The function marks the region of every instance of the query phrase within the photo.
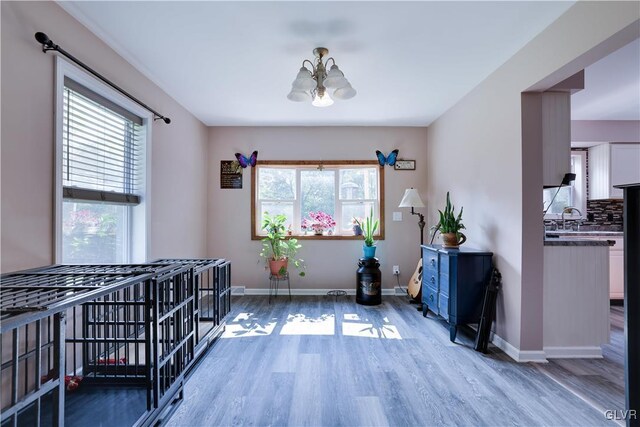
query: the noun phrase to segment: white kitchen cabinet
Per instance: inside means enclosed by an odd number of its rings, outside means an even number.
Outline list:
[[[609,271],[610,281],[610,299],[624,299],[624,252],[623,239],[619,238],[615,239],[609,238],[609,240],[615,240],[616,244],[609,247],[610,255]]]
[[[543,185],[546,187],[556,187],[560,185],[565,174],[571,171],[570,157],[571,153],[571,139],[570,92],[544,92],[542,95],[542,139],[543,161]]]
[[[589,199],[593,200],[602,199],[623,199],[623,193],[621,189],[614,188],[615,185],[627,184],[640,182],[640,144],[622,144],[612,143],[610,144],[603,144],[589,148]]]

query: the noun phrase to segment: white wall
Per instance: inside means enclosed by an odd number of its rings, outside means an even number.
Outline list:
[[[590,143],[625,142],[636,142],[640,141],[640,121],[636,120],[572,120],[571,125],[571,136],[572,142],[581,142],[586,144],[572,144],[572,146],[578,146],[582,145],[589,146],[594,145]]]
[[[242,190],[220,189],[220,160],[233,160],[235,151],[249,155],[254,149],[259,151],[258,160],[375,160],[375,150],[379,149],[385,154],[398,147],[400,158],[416,160],[416,171],[396,171],[387,165],[385,169],[385,227],[386,239],[379,242],[376,255],[381,261],[383,288],[392,288],[397,285],[392,273],[392,265],[400,265],[402,287],[406,286],[420,256],[419,244],[420,240],[417,216],[411,216],[408,209],[397,208],[406,187],[416,187],[425,198],[425,184],[428,166],[426,128],[368,127],[217,127],[210,129],[209,165],[209,197],[208,256],[232,259],[233,264],[232,285],[250,288],[268,288],[268,276],[259,257],[261,243],[250,239],[250,224],[251,172],[245,169]],[[362,256],[362,240],[323,241],[305,239],[300,255],[308,264],[306,278],[292,277],[292,287],[299,289],[355,289],[355,274],[358,259]],[[403,211],[403,222],[392,222],[392,211]]]
[[[153,126],[151,198],[151,231],[148,254],[150,258],[169,256],[204,256],[206,251],[206,229],[207,149],[207,128],[84,27],[53,2],[1,2],[1,115],[2,119],[1,140],[1,271],[5,272],[53,263],[54,110],[54,57],[52,53],[44,54],[34,38],[35,31],[43,31],[65,49],[146,103],[172,119],[170,126],[157,121]]]
[[[498,303],[496,332],[518,356],[535,358],[542,349],[542,193],[541,154],[535,148],[524,146],[521,124],[521,93],[528,90],[543,90],[561,81],[637,37],[639,10],[633,2],[579,2],[564,14],[428,128],[428,143],[427,199],[430,206],[441,206],[447,190],[451,190],[454,203],[465,206],[464,222],[467,228],[468,246],[492,250],[498,267],[503,275],[503,286]],[[435,222],[434,209],[429,209],[429,223]]]

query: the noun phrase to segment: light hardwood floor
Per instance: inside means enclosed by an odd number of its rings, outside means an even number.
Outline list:
[[[204,358],[186,384],[186,398],[167,424],[171,426],[300,425],[345,426],[410,425],[514,425],[583,426],[611,424],[602,413],[532,364],[518,364],[494,347],[487,356],[474,352],[471,334],[461,331],[455,344],[449,341],[449,331],[444,322],[429,315],[426,319],[404,297],[384,297],[382,306],[367,307],[356,304],[353,297],[294,297],[292,302],[281,296],[269,306],[266,297],[234,297],[233,306],[224,335]]]

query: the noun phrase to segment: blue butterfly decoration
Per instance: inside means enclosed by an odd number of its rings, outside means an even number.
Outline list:
[[[254,167],[256,165],[258,152],[256,149],[248,158],[240,153],[235,153],[235,156],[237,160],[242,168],[245,168],[250,165],[250,166]]]
[[[376,155],[378,159],[380,166],[385,166],[383,165],[388,164],[390,166],[394,166],[396,162],[396,161],[399,151],[398,149],[395,149],[385,157],[385,156],[381,151],[377,150],[376,151]]]

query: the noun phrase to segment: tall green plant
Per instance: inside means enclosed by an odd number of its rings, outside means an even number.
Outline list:
[[[436,227],[442,233],[454,233],[459,234],[460,229],[466,229],[462,222],[463,206],[460,210],[459,214],[456,217],[455,212],[455,207],[451,204],[450,199],[450,195],[447,191],[446,203],[444,211],[438,209],[440,220]]]
[[[352,220],[361,227],[365,244],[365,246],[374,246],[375,242],[373,237],[378,228],[379,224],[379,218],[374,221],[373,214],[373,208],[371,208],[370,214],[365,218],[363,222],[359,221],[356,217]]]
[[[266,231],[266,236],[262,240],[262,248],[260,256],[265,258],[268,262],[270,260],[277,261],[286,259],[299,270],[299,276],[305,276],[304,268],[306,267],[304,260],[296,257],[298,250],[302,247],[295,238],[288,238],[285,225],[286,217],[284,214],[280,214],[272,216],[265,212],[262,221],[262,229]]]

